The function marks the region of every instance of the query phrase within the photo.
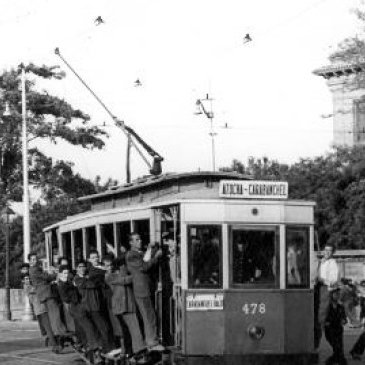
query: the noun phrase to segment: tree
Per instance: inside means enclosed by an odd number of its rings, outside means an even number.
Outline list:
[[[100,149],[104,147],[105,143],[102,137],[107,136],[106,132],[95,126],[90,126],[90,116],[79,110],[74,108],[64,100],[50,94],[46,91],[36,91],[36,78],[39,77],[56,80],[62,80],[65,76],[57,66],[37,66],[30,64],[25,67],[28,75],[33,75],[34,79],[30,79],[26,82],[27,104],[27,134],[30,141],[37,139],[47,139],[53,143],[60,140],[89,149],[96,148]],[[3,116],[0,128],[0,164],[1,178],[0,195],[12,200],[20,200],[22,195],[22,181],[21,126],[21,111],[20,68],[2,72],[0,76],[0,107],[3,113],[6,105],[10,111],[10,116]],[[29,174],[30,184],[43,189],[46,193],[54,182],[50,179],[60,175],[65,177],[71,172],[67,163],[59,162],[53,164],[52,160],[36,148],[29,149],[30,169]]]
[[[364,57],[365,53],[365,39],[364,34],[360,34],[355,36],[351,36],[345,39],[339,43],[336,50],[330,54],[329,59],[331,62],[336,63],[340,62],[343,63],[357,63],[359,62],[364,63],[365,59]],[[362,2],[359,8],[353,10],[355,16],[360,23],[365,23],[365,6],[365,2]],[[365,32],[365,24],[362,27],[362,32]]]
[[[54,143],[62,140],[74,145],[89,149],[104,147],[105,143],[103,139],[107,134],[96,126],[90,126],[90,117],[80,110],[74,108],[64,100],[50,94],[46,91],[37,91],[36,86],[36,79],[43,78],[54,80],[62,80],[66,75],[56,66],[37,66],[30,64],[25,67],[27,74],[26,90],[27,94],[27,134],[30,141],[38,139],[46,139]],[[79,213],[88,208],[86,204],[81,204],[76,200],[80,195],[92,194],[105,189],[107,185],[100,184],[100,177],[94,183],[73,172],[73,163],[65,161],[55,161],[36,148],[30,148],[29,153],[29,181],[32,187],[41,190],[42,203],[38,202],[31,207],[31,242],[32,248],[41,252],[43,248],[43,227],[63,219],[68,215]],[[21,130],[22,120],[21,111],[20,68],[4,71],[0,76],[0,136],[0,202],[3,207],[7,201],[20,201],[22,197],[22,149]],[[22,218],[18,216],[11,225],[11,282],[12,286],[19,284],[16,267],[22,261],[23,249]],[[4,233],[0,228],[0,286],[3,276],[4,258],[2,254],[5,240]],[[5,110],[10,111],[9,117],[4,115]],[[110,180],[107,184],[117,183]]]

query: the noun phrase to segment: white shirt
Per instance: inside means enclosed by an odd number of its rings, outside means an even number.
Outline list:
[[[339,279],[339,269],[336,260],[333,258],[331,258],[326,260],[322,259],[319,269],[319,277],[323,282],[325,285],[329,286],[335,284]]]

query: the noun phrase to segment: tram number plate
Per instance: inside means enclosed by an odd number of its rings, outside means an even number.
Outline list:
[[[245,303],[242,307],[242,309],[243,313],[247,315],[264,314],[266,313],[266,304],[264,303]]]

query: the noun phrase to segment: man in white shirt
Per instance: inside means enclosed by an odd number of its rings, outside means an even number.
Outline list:
[[[315,339],[315,348],[319,347],[320,342],[322,335],[322,330],[325,323],[326,317],[328,310],[330,296],[329,293],[338,283],[340,274],[338,265],[333,256],[335,249],[334,245],[330,244],[326,244],[324,250],[324,255],[319,264],[317,276],[317,281],[315,291]]]

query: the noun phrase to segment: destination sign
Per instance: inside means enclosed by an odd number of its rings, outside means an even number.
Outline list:
[[[186,298],[186,307],[188,311],[196,311],[217,310],[223,310],[224,294],[189,294]]]
[[[288,199],[288,183],[279,181],[249,181],[227,180],[221,180],[220,183],[219,192],[219,196],[223,198],[236,198],[257,199],[261,198],[270,199]]]

